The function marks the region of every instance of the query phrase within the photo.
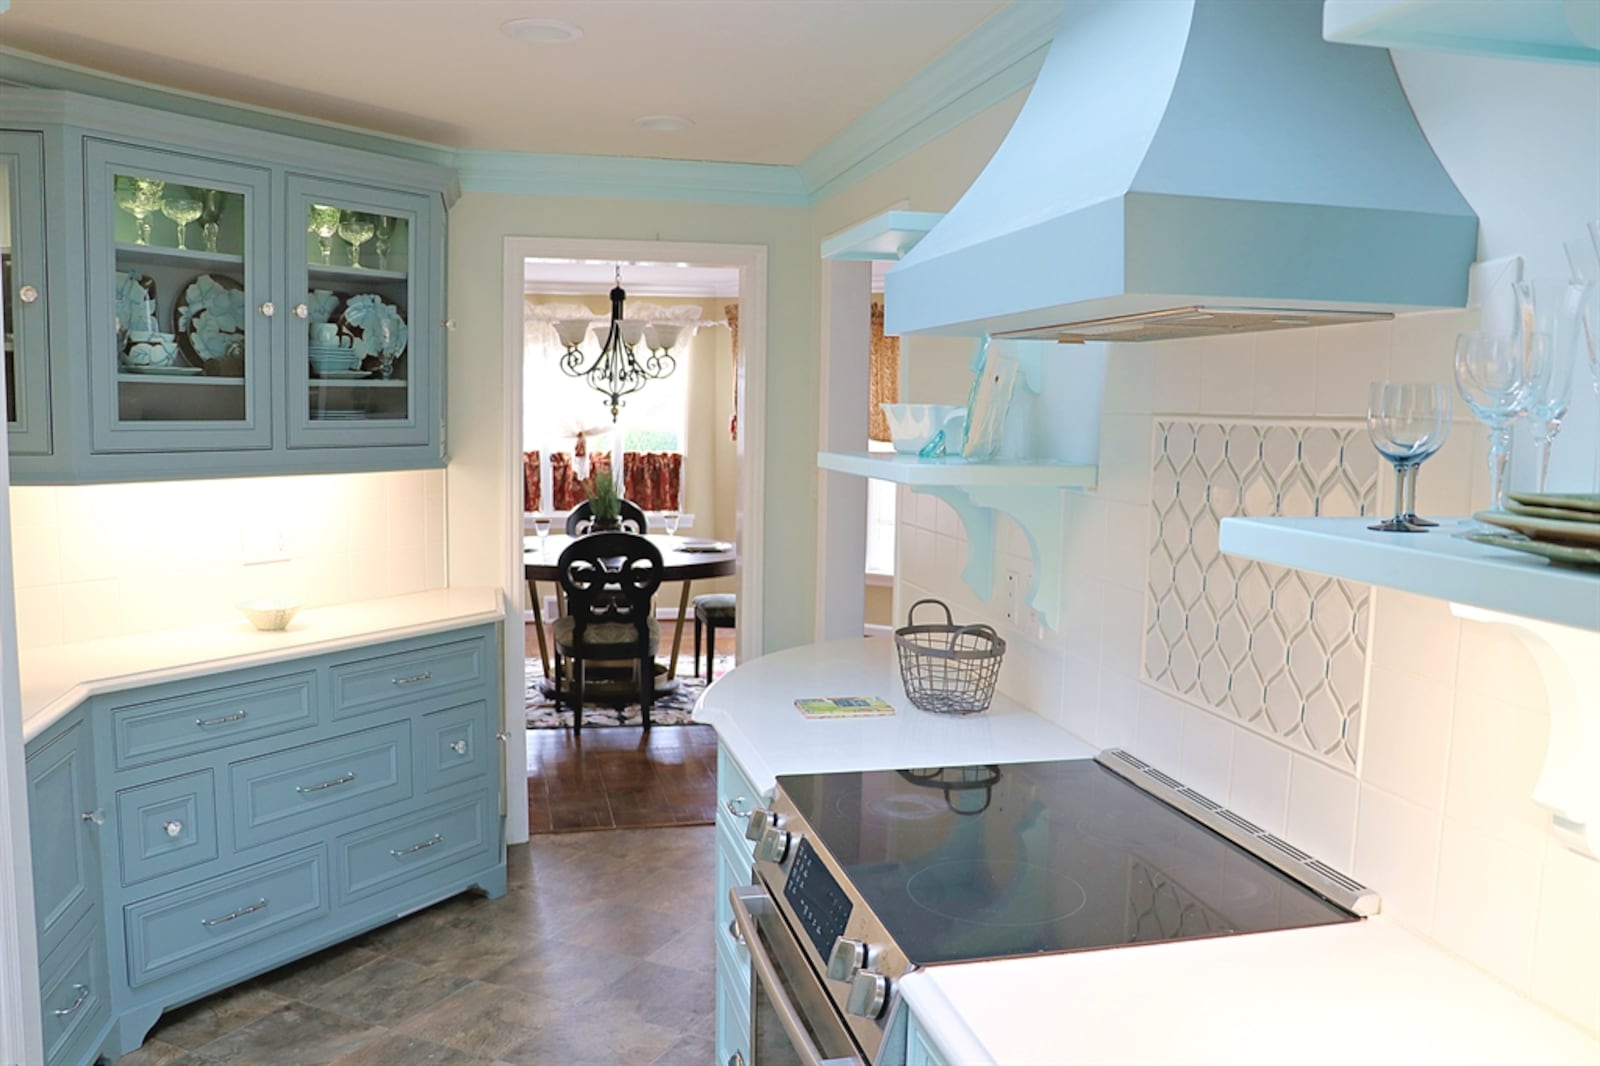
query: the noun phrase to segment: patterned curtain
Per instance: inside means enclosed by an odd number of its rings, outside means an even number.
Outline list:
[[[879,404],[898,402],[899,337],[885,337],[883,330],[884,320],[884,308],[881,299],[874,299],[871,305],[871,323],[869,361],[869,439],[877,441],[890,441],[887,420]]]
[[[586,498],[585,489],[573,472],[571,466],[571,455],[558,452],[551,455],[553,499],[553,508],[559,511],[572,509]],[[610,455],[591,453],[589,455],[591,475],[610,470]]]
[[[724,312],[730,330],[734,377],[733,414],[730,420],[729,432],[731,440],[737,441],[738,370],[741,356],[740,349],[739,304],[725,304]]]
[[[529,451],[524,454],[524,512],[538,511],[541,492],[540,475],[540,451]]]
[[[682,454],[669,452],[624,452],[623,481],[628,499],[647,511],[680,509],[680,482],[682,466]]]

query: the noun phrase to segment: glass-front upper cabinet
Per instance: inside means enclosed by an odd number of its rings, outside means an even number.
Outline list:
[[[365,187],[301,175],[288,176],[289,214],[304,234],[302,241],[292,240],[286,291],[293,308],[286,330],[289,447],[361,447],[428,443],[430,434],[428,397],[436,394],[438,310],[431,305],[437,288],[432,274],[442,257],[426,246],[427,235],[439,232],[431,218],[433,199],[424,195]]]
[[[271,269],[273,220],[269,170],[92,139],[86,143],[85,188],[88,265],[89,352],[93,447],[98,452],[213,450],[271,447],[271,392],[273,388]]]
[[[5,409],[10,451],[13,455],[48,455],[51,449],[48,317],[46,311],[46,284],[43,137],[39,133],[0,130],[0,310],[3,314]]]

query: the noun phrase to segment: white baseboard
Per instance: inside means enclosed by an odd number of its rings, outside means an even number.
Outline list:
[[[892,636],[896,627],[889,625],[873,624],[869,623],[864,625],[864,635],[869,637],[878,636]]]

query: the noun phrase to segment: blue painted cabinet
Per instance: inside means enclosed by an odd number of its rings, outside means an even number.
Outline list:
[[[443,167],[44,90],[8,91],[8,131],[0,130],[0,162],[16,234],[42,246],[26,262],[49,260],[50,307],[26,338],[31,358],[7,362],[23,369],[13,433],[13,483],[63,483],[406,469],[444,465],[444,261],[447,199],[455,192],[454,174]]]
[[[96,696],[28,744],[28,778],[49,1066],[86,1066],[100,1054],[121,1055],[138,1047],[161,1013],[470,889],[500,897],[507,887],[503,837],[498,626],[491,624]]]
[[[753,871],[753,844],[744,837],[748,814],[765,803],[765,797],[754,786],[725,747],[719,743],[717,763],[717,792],[716,953],[717,983],[716,1020],[717,1064],[742,1064],[750,1061],[751,958],[735,928],[728,893],[733,888],[751,883]]]
[[[3,305],[6,422],[11,456],[42,455],[50,452],[49,330],[44,197],[44,140],[38,132],[0,130],[0,301]]]

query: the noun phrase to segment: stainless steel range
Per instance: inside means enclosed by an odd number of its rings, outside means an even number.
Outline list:
[[[1113,750],[1085,760],[779,777],[773,806],[752,814],[748,835],[757,840],[755,885],[732,891],[736,921],[752,957],[752,1066],[874,1063],[898,981],[914,969],[935,965],[1279,930],[1355,920],[1378,910],[1376,894],[1125,752]]]

